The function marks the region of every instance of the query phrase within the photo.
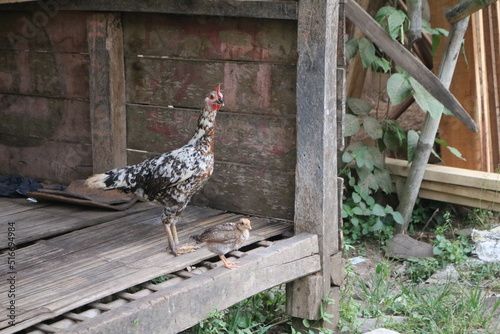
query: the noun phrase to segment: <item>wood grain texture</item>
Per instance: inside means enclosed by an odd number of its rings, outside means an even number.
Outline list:
[[[123,44],[120,14],[89,14],[87,21],[90,64],[89,69],[89,94],[92,130],[93,173],[102,172],[114,168],[126,165],[126,126],[125,103],[125,78],[123,60]]]
[[[42,206],[38,211],[40,218],[32,228],[39,231],[45,227],[46,233],[58,223],[69,222],[75,228],[75,223],[80,225],[100,220],[100,224],[88,227],[24,247],[19,247],[16,252],[17,287],[20,298],[16,299],[16,310],[19,311],[16,326],[7,328],[7,319],[0,319],[0,328],[3,333],[12,333],[96,300],[159,276],[180,270],[193,263],[197,263],[214,256],[204,247],[196,252],[176,257],[165,250],[166,240],[164,229],[159,220],[161,208],[154,208],[130,214],[78,208],[71,213],[65,210],[71,206]],[[228,221],[237,221],[241,216],[225,213],[218,210],[189,206],[181,218],[178,228],[181,242],[186,242],[189,236],[209,226]],[[274,222],[263,218],[251,217],[253,230],[248,243],[253,243],[271,236],[281,234],[290,229],[291,225]],[[19,213],[13,213],[7,216],[9,221],[14,221],[23,232],[31,223],[27,220],[36,218],[35,211],[28,210],[22,205]],[[2,273],[6,272],[7,261],[5,253],[0,255]],[[8,300],[7,293],[0,297],[0,306],[6,307]],[[313,262],[309,261],[309,269]]]
[[[295,119],[280,117],[228,113],[221,111],[217,116],[215,134],[215,148],[216,160],[227,162],[287,170],[294,170],[296,155],[295,144]],[[133,105],[127,105],[127,123],[135,125],[129,128],[127,139],[127,147],[131,149],[149,151],[161,153],[178,148],[187,143],[194,133],[199,114],[199,110],[194,110]]]
[[[130,332],[130,323],[135,323],[138,331],[146,333],[177,333],[194,325],[207,317],[215,309],[223,309],[266,289],[270,288],[282,282],[290,281],[315,272],[320,269],[319,257],[317,253],[317,237],[309,234],[301,234],[286,240],[277,242],[269,247],[253,251],[239,260],[240,269],[230,271],[220,268],[196,276],[151,295],[132,302],[123,307],[107,312],[101,316],[83,323],[70,329],[72,333],[89,333],[102,332],[111,333]]]
[[[207,93],[221,82],[225,105],[221,111],[253,113],[258,114],[291,116],[295,114],[294,100],[296,68],[292,65],[266,64],[257,63],[212,61],[193,61],[181,59],[133,58],[126,58],[125,62],[127,81],[127,102],[132,103],[179,107],[199,109]]]
[[[230,60],[281,63],[295,63],[297,58],[295,30],[296,32],[296,21],[274,20],[261,20],[242,18],[199,16],[181,16],[177,15],[125,13],[123,17],[125,48],[126,56],[147,55],[162,56],[176,58],[210,60]]]
[[[287,19],[292,20],[296,19],[297,13],[297,5],[295,1],[284,0],[258,1],[243,1],[221,0],[215,2],[208,0],[172,0],[168,1],[154,0],[149,0],[138,2],[131,0],[117,2],[105,0],[79,0],[75,1],[69,1],[60,7],[61,10],[79,11],[118,12],[134,12],[163,13],[195,15],[210,15],[220,17],[243,17]],[[19,4],[3,5],[2,8],[9,10],[21,9],[34,10],[38,10],[41,8],[36,4],[28,4]]]
[[[337,209],[340,199],[337,198],[337,165],[336,90],[336,77],[337,59],[336,55],[337,39],[336,30],[330,27],[338,25],[338,1],[300,0],[299,5],[298,32],[298,48],[299,56],[297,72],[297,156],[295,202],[295,233],[305,232],[318,234],[322,269],[320,289],[321,298],[317,298],[312,302],[308,293],[318,282],[313,279],[306,280],[304,284],[314,284],[307,289],[296,289],[293,285],[288,288],[295,291],[292,302],[287,305],[288,312],[295,317],[311,319],[317,319],[322,297],[330,290],[331,255],[338,251],[338,224]],[[310,302],[308,309],[299,306]]]
[[[51,4],[44,8],[37,5],[34,12],[30,11],[4,11],[0,12],[0,49],[5,50],[18,50],[41,51],[69,53],[87,53],[86,16],[81,13],[75,12],[62,12],[55,1],[46,1],[42,3]],[[3,5],[1,9],[6,8]]]

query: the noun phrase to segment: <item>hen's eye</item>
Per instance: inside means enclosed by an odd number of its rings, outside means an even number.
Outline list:
[[[210,99],[214,99],[216,98],[212,95],[210,95]]]

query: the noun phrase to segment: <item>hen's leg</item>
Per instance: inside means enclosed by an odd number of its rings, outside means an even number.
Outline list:
[[[161,219],[164,225],[167,235],[170,250],[174,255],[178,256],[178,255],[191,252],[199,248],[198,246],[188,245],[183,245],[179,246],[179,239],[177,233],[176,226],[179,216],[170,214],[166,209],[164,209],[162,215]]]
[[[240,267],[236,265],[236,262],[228,261],[224,254],[221,255],[219,255],[220,258],[223,262],[225,267],[229,269],[235,268],[239,268]]]
[[[188,253],[192,252],[200,248],[199,247],[199,246],[185,244],[177,247],[177,251],[176,255]],[[175,223],[171,225],[171,228],[174,240],[177,246],[179,243],[179,241],[177,233],[176,225]]]

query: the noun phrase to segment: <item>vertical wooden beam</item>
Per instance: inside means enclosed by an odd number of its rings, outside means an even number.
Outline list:
[[[88,43],[90,64],[89,69],[89,92],[92,134],[93,172],[101,172],[113,168],[126,165],[126,129],[125,96],[124,61],[123,52],[123,36],[121,22],[121,17],[119,13],[90,13],[87,19],[87,25]]]
[[[299,0],[298,15],[297,109],[297,156],[295,202],[295,233],[308,232],[318,235],[322,269],[320,273],[290,283],[287,287],[287,310],[294,317],[310,319],[319,319],[319,310],[323,298],[333,294],[338,296],[338,291],[331,288],[332,256],[339,251],[338,228],[338,210],[339,200],[337,196],[337,131],[336,127],[337,41],[337,29],[339,0]],[[338,314],[335,314],[334,322],[338,320]]]

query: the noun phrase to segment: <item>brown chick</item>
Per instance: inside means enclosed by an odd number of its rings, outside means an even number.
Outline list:
[[[228,261],[225,256],[225,254],[231,251],[239,249],[249,237],[249,230],[251,230],[251,222],[246,218],[242,218],[236,223],[225,223],[214,226],[207,229],[201,234],[191,236],[192,239],[196,241],[196,243],[201,243],[205,242],[210,251],[218,255],[223,262],[225,267],[229,269],[236,268],[235,262]]]

